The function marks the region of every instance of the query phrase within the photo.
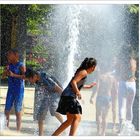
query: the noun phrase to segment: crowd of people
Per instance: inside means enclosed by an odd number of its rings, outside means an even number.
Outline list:
[[[133,112],[132,108],[136,92],[136,79],[135,75],[136,71],[136,60],[132,57],[126,57],[118,59],[114,59],[111,63],[104,63],[98,66],[96,58],[85,58],[78,69],[76,71],[74,75],[65,89],[63,89],[61,84],[55,77],[51,76],[46,73],[42,72],[38,72],[32,69],[26,69],[22,62],[19,61],[19,55],[18,50],[14,49],[10,49],[7,54],[8,65],[6,66],[2,76],[2,78],[8,77],[8,88],[5,106],[5,114],[7,121],[7,127],[9,127],[10,113],[13,105],[15,109],[16,118],[17,132],[21,130],[22,115],[21,114],[24,95],[24,79],[35,85],[35,99],[34,112],[33,119],[38,121],[38,127],[40,136],[44,135],[44,121],[49,110],[51,115],[56,117],[61,124],[51,136],[57,136],[61,134],[66,128],[70,126],[70,130],[69,135],[72,136],[76,135],[76,131],[78,127],[81,120],[82,108],[78,100],[81,100],[82,98],[80,91],[83,88],[92,88],[97,89],[92,94],[90,99],[90,103],[96,102],[95,107],[96,107],[96,111],[97,135],[100,136],[100,135],[105,136],[107,121],[108,113],[111,106],[112,106],[113,130],[115,129],[117,114],[117,98],[118,100],[118,110],[119,126],[118,133],[120,132],[123,124],[126,120],[132,122],[133,116]],[[94,82],[88,85],[85,85],[86,80],[88,75],[95,71],[97,71],[97,78],[96,83]],[[67,119],[64,121],[62,115],[66,115]],[[93,98],[96,94],[96,99]]]

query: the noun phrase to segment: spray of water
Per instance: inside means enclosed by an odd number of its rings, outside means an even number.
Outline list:
[[[74,66],[76,55],[78,54],[79,38],[79,24],[80,20],[79,22],[80,10],[80,6],[72,6],[74,7],[69,7],[69,16],[67,20],[68,26],[67,24],[68,32],[68,39],[66,43],[66,46],[69,50],[69,54],[67,60],[66,59],[67,63],[66,67],[67,69],[67,78],[64,84],[64,88],[67,85],[74,73]]]
[[[122,136],[134,136],[135,134],[135,128],[133,124],[129,121],[126,121],[122,126],[121,131],[119,135]]]
[[[97,60],[100,67],[103,63],[107,67],[111,67],[112,62],[113,58],[117,56],[120,52],[123,46],[126,42],[125,30],[128,29],[129,31],[129,25],[124,25],[125,15],[125,5],[55,5],[50,17],[50,21],[51,39],[52,44],[50,48],[48,47],[49,55],[51,53],[50,60],[53,60],[52,67],[53,74],[63,85],[64,88],[68,83],[72,77],[76,69],[85,57],[95,57]],[[89,80],[93,81],[93,75],[91,75]],[[122,54],[125,55],[127,54]],[[128,128],[123,128],[126,129]]]
[[[2,113],[0,113],[0,132],[1,132],[6,129],[6,118],[4,114]]]
[[[94,57],[98,60],[98,64],[100,65],[105,62],[111,65],[111,59],[116,56],[119,52],[124,41],[124,36],[123,32],[124,28],[123,21],[125,16],[124,13],[124,9],[123,5],[121,6],[107,5],[57,5],[54,10],[50,19],[51,23],[50,27],[52,32],[52,37],[53,47],[49,48],[50,52],[55,52],[54,62],[58,64],[55,67],[56,71],[54,73],[58,79],[62,82],[64,88],[72,77],[76,69],[85,57]]]

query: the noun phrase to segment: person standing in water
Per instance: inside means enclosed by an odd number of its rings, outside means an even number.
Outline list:
[[[114,80],[115,83],[112,88],[111,92],[112,106],[111,105],[112,109],[112,116],[113,126],[112,129],[114,133],[116,129],[116,124],[117,112],[117,108],[118,94],[118,84],[116,71],[117,63],[117,58],[115,57],[113,57],[111,65],[111,73],[110,73],[114,78],[115,82]]]
[[[124,124],[125,121],[130,121],[128,122],[132,123],[133,117],[133,111],[132,109],[134,100],[136,93],[136,79],[135,75],[137,66],[136,65],[136,61],[133,57],[129,56],[124,56],[124,53],[120,58],[120,62],[119,60],[118,65],[117,72],[119,85],[118,92],[118,97],[119,119],[119,131],[117,132],[120,132],[123,124]],[[125,113],[126,111],[126,115]]]
[[[103,67],[102,68],[102,69],[98,71],[98,76],[96,90],[91,96],[90,101],[93,105],[93,99],[95,95],[96,94],[97,94],[96,101],[96,115],[97,131],[97,135],[100,136],[100,135],[105,136],[105,133],[107,122],[106,122],[108,114],[111,104],[111,93],[112,89],[115,89],[116,92],[116,82],[114,78],[108,70],[107,71],[107,66]]]
[[[82,98],[80,91],[82,87],[83,87],[88,74],[90,74],[94,71],[97,64],[97,63],[96,59],[92,58],[85,58],[85,59],[77,70],[74,76],[68,85],[64,90],[62,93],[57,110],[57,112],[61,113],[62,114],[67,116],[67,120],[61,124],[59,128],[51,135],[56,136],[63,132],[68,126],[71,126],[69,134],[70,136],[74,136],[76,133],[76,131],[80,122],[81,118],[82,110],[82,108],[80,104],[77,99],[77,98],[80,99]],[[93,86],[95,85],[94,83]],[[91,85],[90,87],[92,87]]]
[[[118,93],[118,83],[116,77],[114,73],[111,73],[111,75],[112,75],[114,79],[114,83],[111,91],[111,99],[112,107],[111,105],[112,109],[112,119],[113,123],[112,130],[114,133],[116,130],[116,125],[117,111],[117,107]]]
[[[57,113],[56,111],[60,97],[61,94],[63,89],[62,88],[60,84],[54,77],[50,76],[43,72],[40,73],[30,69],[28,69],[25,75],[25,78],[30,81],[33,85],[34,83],[36,84],[35,89],[35,93],[34,110],[34,120],[36,120],[38,121],[39,135],[40,136],[42,136],[44,133],[44,126],[43,128],[44,121],[46,117],[48,110],[50,111],[51,116],[55,116],[60,122],[61,123],[63,122],[63,118],[61,114]]]
[[[8,63],[9,63],[4,71],[2,78],[6,78],[4,77],[8,76],[8,90],[6,100],[5,109],[5,113],[7,121],[7,127],[9,127],[10,113],[11,109],[14,104],[16,117],[17,131],[20,131],[21,127],[21,119],[22,115],[21,114],[23,98],[24,98],[24,74],[26,70],[22,62],[19,61],[19,54],[17,50],[16,49],[12,49],[10,50],[9,50],[7,55]]]

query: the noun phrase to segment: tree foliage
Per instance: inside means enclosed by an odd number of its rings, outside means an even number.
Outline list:
[[[1,5],[1,12],[2,10],[4,14],[1,17],[1,21],[5,27],[6,26],[10,28],[9,29],[5,28],[5,33],[8,33],[9,37],[9,41],[8,38],[3,40],[4,41],[9,42],[9,45],[6,46],[10,46],[11,42],[12,34],[10,33],[12,29],[13,24],[12,21],[13,21],[12,19],[16,17],[17,18],[23,18],[26,20],[25,24],[23,23],[20,24],[24,26],[26,27],[26,32],[27,38],[28,40],[30,35],[31,36],[37,38],[36,44],[32,45],[27,41],[27,45],[26,48],[27,50],[29,46],[30,47],[29,50],[33,51],[30,53],[34,53],[33,58],[34,56],[34,62],[31,62],[31,60],[27,60],[26,64],[29,65],[35,65],[42,64],[39,62],[42,62],[43,58],[46,59],[47,59],[48,56],[47,51],[47,46],[45,46],[43,40],[40,39],[40,36],[46,34],[44,35],[49,35],[50,33],[50,31],[45,28],[45,31],[43,27],[43,26],[47,26],[49,23],[48,18],[50,14],[53,9],[52,5],[39,5],[35,4],[25,5],[20,5],[10,4],[6,5]],[[26,6],[27,8],[25,14],[21,16],[25,16],[24,17],[20,17],[21,15],[21,10],[23,6]],[[18,28],[17,27],[16,31],[21,30],[23,30]],[[19,25],[20,20],[17,21],[19,21],[18,23]],[[6,44],[4,42],[2,43]],[[22,28],[21,26],[20,28]],[[3,49],[5,49],[4,47]],[[12,20],[9,20],[10,19]],[[7,49],[6,50],[7,52]]]
[[[52,10],[52,6],[50,5],[44,5],[30,4],[32,5],[28,5],[27,15],[26,13],[25,17],[26,15],[27,25],[27,30],[29,34],[38,35],[44,33],[42,29],[41,31],[38,27],[39,25],[48,24],[48,20],[45,20],[48,18],[46,18],[51,11]],[[1,5],[1,10],[4,10],[8,13],[12,15],[10,16],[17,15],[18,15],[19,11],[19,7],[23,6],[21,5]],[[0,19],[3,21],[7,20],[3,17]]]
[[[44,40],[40,37],[44,35],[45,35],[46,38],[50,36],[51,35],[51,31],[47,28],[45,27],[50,24],[49,21],[49,15],[50,17],[54,7],[54,5],[38,4],[29,4],[31,5],[27,5],[27,11],[25,15],[24,15],[26,19],[27,35],[27,36],[29,35],[37,37],[37,43],[34,45],[32,50],[35,55],[34,56],[40,55],[42,57],[46,59],[47,59],[48,55],[47,47],[45,43],[44,43],[46,40]],[[20,10],[23,5],[18,5],[11,4],[7,5],[1,5],[1,10],[5,11],[5,13],[9,13],[7,14],[12,16],[10,17],[17,16],[18,16]],[[126,5],[127,9],[127,12],[131,14],[134,18],[132,19],[135,19],[137,21],[137,16],[139,12],[139,5],[137,4],[132,4],[130,5]],[[1,21],[5,23],[6,23],[7,17],[8,16],[3,16],[2,18],[1,16]],[[137,22],[133,21],[136,23],[138,23]],[[7,32],[8,34],[8,31],[4,31]],[[137,24],[136,26],[138,26]],[[47,40],[49,42],[48,39]],[[47,45],[49,45],[48,43]]]
[[[27,21],[28,33],[31,34],[38,35],[40,34],[47,33],[47,31],[45,32],[45,31],[40,29],[39,26],[40,24],[40,26],[43,25],[48,24],[48,22],[47,18],[52,9],[52,6],[50,5],[43,5],[31,4],[33,5],[29,5],[27,16]]]
[[[131,13],[138,14],[139,12],[139,5],[137,4],[132,4],[128,6],[128,8],[130,12]]]

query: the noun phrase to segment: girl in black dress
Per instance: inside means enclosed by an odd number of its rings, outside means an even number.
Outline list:
[[[77,70],[74,76],[68,85],[64,90],[62,94],[61,93],[61,98],[59,102],[58,109],[57,107],[57,112],[58,112],[64,115],[67,115],[67,120],[63,123],[60,126],[53,134],[53,136],[56,136],[63,132],[67,127],[71,125],[71,127],[69,135],[71,136],[75,135],[76,131],[77,128],[81,119],[82,109],[80,104],[77,99],[77,98],[80,99],[82,98],[80,91],[81,88],[83,87],[88,74],[92,73],[95,69],[97,63],[96,59],[92,58],[85,58],[81,65]],[[94,83],[91,87],[95,85]]]

